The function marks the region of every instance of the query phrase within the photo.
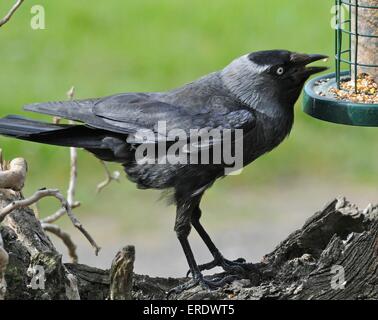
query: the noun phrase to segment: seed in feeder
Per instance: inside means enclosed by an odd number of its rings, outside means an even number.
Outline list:
[[[346,100],[359,103],[374,104],[378,104],[378,84],[375,82],[373,77],[365,73],[361,73],[357,79],[357,94],[356,91],[355,81],[352,80],[348,81],[344,81],[340,83],[340,89],[335,88],[331,88],[329,91],[334,95],[336,99],[341,100]]]

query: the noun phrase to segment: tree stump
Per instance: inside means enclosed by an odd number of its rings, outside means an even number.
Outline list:
[[[193,288],[178,295],[170,296],[170,299],[295,299],[378,299],[378,207],[370,206],[362,211],[341,197],[332,201],[323,209],[312,216],[301,229],[294,232],[278,245],[276,249],[262,258],[261,262],[255,264],[255,269],[221,289],[210,292],[199,287]],[[4,299],[107,299],[114,294],[114,288],[117,288],[118,298],[147,299],[166,299],[166,292],[189,279],[157,278],[132,273],[133,251],[129,254],[130,248],[123,250],[125,259],[118,255],[113,264],[112,270],[103,270],[80,264],[64,264],[59,254],[30,209],[21,209],[10,214],[0,228],[5,250],[9,256],[9,263],[5,271],[5,279],[8,284]],[[20,194],[15,192],[0,191],[0,207],[20,198]],[[33,287],[33,277],[37,276],[34,271],[42,268],[44,272],[44,287],[39,286]],[[124,283],[114,284],[116,278]],[[129,295],[130,281],[132,281],[131,294]],[[127,279],[121,278],[124,273]]]

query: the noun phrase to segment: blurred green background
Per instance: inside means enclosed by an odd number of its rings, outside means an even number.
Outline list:
[[[279,48],[311,53],[333,54],[333,31],[330,24],[332,0],[311,1],[299,0],[153,0],[64,1],[27,0],[9,23],[0,29],[0,116],[11,114],[27,114],[20,109],[26,103],[65,99],[65,93],[72,85],[77,88],[76,98],[96,97],[127,91],[162,91],[178,86],[225,66],[236,57],[251,51]],[[347,127],[317,121],[303,114],[299,101],[296,108],[296,122],[291,136],[278,149],[258,160],[239,176],[231,177],[216,184],[208,193],[203,204],[205,220],[209,230],[225,245],[230,241],[235,246],[227,248],[233,254],[240,243],[261,243],[261,247],[249,255],[255,257],[273,246],[275,241],[299,224],[315,210],[340,193],[353,195],[357,201],[366,198],[373,202],[378,171],[378,151],[376,144],[378,133],[376,129]],[[161,234],[168,234],[166,240],[174,243],[174,250],[180,252],[173,233],[174,208],[166,208],[155,191],[139,191],[124,178],[119,185],[113,184],[97,196],[94,187],[104,178],[103,169],[97,160],[81,150],[79,156],[79,179],[77,197],[83,204],[77,213],[103,246],[111,251],[127,242],[137,243],[145,251],[159,252],[164,245]],[[27,143],[0,137],[0,145],[8,159],[21,156],[28,160],[30,169],[25,191],[26,196],[42,186],[66,189],[69,173],[69,154],[67,149]],[[32,5],[44,6],[46,30],[33,30],[30,26]],[[100,265],[108,265],[112,252],[95,261],[85,254],[91,250],[78,236],[84,260]],[[247,224],[254,225],[256,229],[247,228],[245,238],[224,240],[224,234],[238,232],[238,227]],[[41,202],[42,214],[52,212],[58,205],[53,201],[45,200]],[[14,0],[1,0],[0,5],[1,16],[5,14]],[[261,235],[258,239],[247,237],[253,230]],[[142,271],[153,273],[153,266],[141,267]],[[259,221],[267,221],[266,226],[259,228]],[[185,268],[184,261],[180,260],[179,268]],[[67,228],[71,228],[66,221],[62,221]],[[142,257],[142,261],[149,261],[147,257]],[[330,58],[329,66],[334,67]]]

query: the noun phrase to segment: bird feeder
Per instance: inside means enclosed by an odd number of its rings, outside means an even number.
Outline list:
[[[378,0],[336,0],[335,49],[335,73],[318,77],[308,82],[305,87],[303,111],[313,117],[322,120],[346,125],[378,127],[378,90],[377,86],[378,80]]]

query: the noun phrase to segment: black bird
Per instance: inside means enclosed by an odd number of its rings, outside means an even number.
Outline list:
[[[280,50],[256,52],[242,56],[220,71],[212,73],[179,88],[166,92],[156,93],[124,93],[103,98],[31,104],[26,106],[26,110],[55,116],[83,123],[71,125],[45,123],[16,116],[10,116],[0,119],[0,134],[26,140],[54,145],[84,148],[102,160],[121,163],[129,179],[137,184],[139,188],[167,189],[172,191],[172,196],[177,208],[176,220],[174,229],[186,256],[192,276],[190,281],[175,291],[179,291],[200,284],[208,288],[216,288],[225,282],[205,279],[200,271],[220,265],[225,271],[236,272],[246,266],[244,259],[230,261],[224,258],[212,241],[200,222],[201,213],[200,202],[204,193],[218,179],[224,176],[229,165],[223,160],[218,163],[211,157],[209,163],[181,163],[138,161],[137,154],[146,156],[147,147],[163,145],[166,150],[178,141],[176,137],[172,139],[167,133],[177,129],[183,131],[189,137],[193,136],[191,129],[199,129],[206,133],[213,128],[222,132],[221,139],[205,139],[200,135],[197,153],[202,154],[204,149],[212,149],[224,141],[224,131],[229,130],[235,133],[237,129],[242,130],[242,141],[236,141],[234,134],[230,140],[234,150],[238,142],[242,147],[242,166],[247,165],[279,145],[290,133],[294,118],[294,105],[298,98],[306,81],[312,75],[327,69],[323,67],[307,67],[310,63],[327,58],[323,55],[309,55]],[[188,239],[192,225],[204,241],[214,258],[213,262],[203,265],[196,264]],[[159,122],[164,122],[166,130],[159,130]],[[139,153],[141,146],[145,150]],[[148,155],[145,160],[152,160]],[[192,153],[186,149],[186,154]],[[157,156],[153,160],[162,158]]]

